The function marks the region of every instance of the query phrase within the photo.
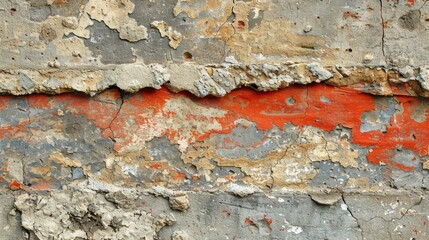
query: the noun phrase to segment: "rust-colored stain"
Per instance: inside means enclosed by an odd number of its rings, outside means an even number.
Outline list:
[[[37,184],[32,186],[31,189],[34,190],[51,190],[52,188],[52,187],[49,183],[49,181],[43,181]]]
[[[264,214],[264,219],[265,221],[269,227],[270,231],[272,231],[272,227],[271,226],[273,222],[274,221],[270,218],[266,216],[268,215]]]
[[[351,19],[358,19],[360,18],[358,14],[358,13],[347,11],[343,13],[343,18],[346,19],[350,18]]]
[[[246,217],[244,221],[244,223],[250,226],[255,225],[255,223],[249,218],[251,217]]]
[[[70,0],[55,0],[54,3],[56,5],[68,4]]]
[[[226,217],[230,217],[231,215],[231,213],[227,210],[223,210],[223,211],[226,215]]]

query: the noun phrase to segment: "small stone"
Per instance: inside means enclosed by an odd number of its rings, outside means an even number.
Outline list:
[[[371,53],[367,53],[369,54],[365,54],[364,57],[363,61],[364,63],[368,63],[372,61],[374,59],[374,55]]]
[[[350,70],[346,69],[348,68],[342,66],[336,65],[335,68],[343,77],[349,77],[351,74]]]
[[[234,56],[229,56],[225,57],[225,62],[233,64],[238,64],[238,62],[235,58]]]
[[[170,196],[169,199],[169,204],[172,209],[184,212],[185,211],[189,208],[190,205],[188,197],[185,193],[184,195],[174,196]]]
[[[64,111],[60,109],[57,110],[57,115],[60,116],[64,116]]]
[[[420,83],[423,89],[428,90],[429,92],[429,66],[424,66],[426,67],[420,67],[419,74],[417,78],[417,79]]]
[[[319,204],[324,205],[332,205],[334,204],[342,198],[342,195],[339,193],[311,193],[309,194],[312,200]]]
[[[72,56],[75,57],[81,57],[81,55],[79,51],[74,50],[72,53]]]
[[[9,215],[14,216],[16,216],[16,209],[12,209],[9,213]]]
[[[79,23],[77,18],[75,17],[67,17],[62,20],[62,25],[67,28],[72,29],[73,29],[73,30],[78,28]]]
[[[57,60],[53,60],[55,61],[48,62],[48,66],[54,68],[59,68],[61,66],[59,62]]]
[[[231,183],[227,185],[228,189],[226,191],[240,197],[245,197],[253,194],[260,191],[258,188],[251,186],[243,186],[233,183]]]
[[[314,62],[307,64],[306,69],[308,70],[314,75],[319,79],[317,80],[323,81],[328,80],[328,79],[333,77],[332,73],[322,67],[319,63],[315,62]]]
[[[154,222],[155,230],[156,232],[160,231],[163,227],[167,226],[171,226],[176,223],[176,219],[172,213],[171,213],[168,215],[164,214],[166,213],[161,213],[160,215],[155,218]]]
[[[188,233],[184,231],[177,231],[173,232],[173,233],[171,237],[172,240],[190,240],[190,237]]]
[[[19,79],[19,83],[22,88],[27,91],[29,91],[35,88],[36,84],[32,79],[25,74],[24,73],[20,73]]]
[[[402,68],[397,69],[399,70],[398,71],[401,76],[401,77],[408,78],[412,77],[414,74],[414,69],[410,66],[406,66]]]
[[[84,177],[84,173],[82,168],[73,168],[72,171],[72,178],[75,179],[79,179],[83,177]]]
[[[105,195],[105,198],[109,201],[114,203],[119,207],[125,209],[130,209],[135,208],[134,199],[120,191],[116,191],[118,192],[112,192]]]
[[[10,52],[11,53],[15,55],[19,55],[20,53],[21,52],[17,49],[11,49]]]
[[[428,170],[429,170],[429,160],[425,161],[423,163],[423,169]]]
[[[311,25],[307,25],[304,29],[303,31],[306,33],[307,33],[311,31],[312,31],[312,26]]]

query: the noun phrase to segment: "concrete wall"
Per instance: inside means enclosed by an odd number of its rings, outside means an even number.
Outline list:
[[[421,0],[310,0],[9,0],[0,2],[0,182],[0,239],[259,239],[429,239],[429,204],[427,200],[429,185],[429,31],[429,4]]]

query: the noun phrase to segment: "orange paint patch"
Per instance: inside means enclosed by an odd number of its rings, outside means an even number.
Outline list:
[[[11,97],[9,96],[1,96],[0,99],[0,111],[6,109],[8,105],[7,102],[8,104],[8,99],[9,101]]]
[[[178,171],[175,172],[171,174],[172,179],[176,181],[177,180],[181,180],[186,179],[186,175],[185,174]]]
[[[0,139],[10,138],[15,139],[21,139],[21,140],[30,138],[29,137],[30,133],[26,125],[29,123],[28,119],[21,119],[21,120],[18,124],[18,125],[13,126],[9,125],[1,126],[1,122],[0,125]]]
[[[153,169],[161,169],[162,167],[162,165],[158,163],[150,165],[150,168]]]
[[[51,190],[52,188],[52,187],[49,183],[45,182],[40,182],[42,183],[39,183],[35,185],[34,185],[30,188],[33,190]]]
[[[45,109],[49,109],[51,108],[50,101],[50,96],[42,94],[35,94],[27,96],[28,103],[30,107],[34,108]]]
[[[395,97],[404,112],[394,114],[391,120],[391,125],[386,126],[387,132],[376,131],[361,132],[360,127],[362,123],[361,117],[363,113],[375,110],[374,97],[351,88],[343,87],[334,87],[321,84],[304,86],[295,86],[272,92],[256,92],[247,88],[238,89],[221,98],[212,97],[198,98],[186,92],[173,93],[164,87],[159,90],[145,89],[126,98],[119,113],[120,93],[114,89],[106,91],[92,98],[87,96],[76,94],[62,94],[54,96],[38,95],[32,95],[27,98],[31,107],[40,109],[61,108],[65,112],[84,115],[102,130],[103,137],[115,137],[115,150],[120,151],[133,144],[140,145],[140,142],[132,142],[142,134],[147,134],[158,137],[166,135],[171,143],[178,144],[178,140],[187,142],[189,146],[196,148],[195,141],[202,141],[214,133],[228,134],[236,127],[238,119],[245,119],[256,124],[259,130],[267,131],[275,126],[281,129],[287,123],[291,123],[299,128],[308,125],[327,131],[331,131],[338,125],[351,129],[352,137],[352,143],[373,149],[368,155],[369,162],[376,164],[385,164],[388,168],[394,168],[412,172],[413,167],[392,161],[398,148],[409,149],[422,156],[428,154],[429,138],[429,120],[418,122],[411,118],[422,100],[414,97],[404,96],[407,91],[406,86],[398,84],[393,88],[395,93],[399,95]],[[165,110],[166,104],[187,99],[200,108],[199,113],[191,113],[185,116],[179,116],[181,111]],[[27,122],[23,120],[18,126],[1,126],[0,138],[24,138],[29,135],[25,131]],[[205,131],[199,131],[195,128],[183,129],[170,129],[166,123],[194,124],[195,121],[203,125],[216,123],[218,127]],[[226,138],[226,146],[233,148],[242,144],[235,140]],[[6,108],[9,97],[0,97],[0,110]],[[177,172],[171,175],[176,179],[182,179],[186,178],[185,174]],[[225,113],[216,115],[205,115],[205,109]],[[295,99],[293,104],[286,104],[289,98]],[[258,146],[264,142],[263,139],[252,147]],[[330,99],[324,102],[320,99]],[[152,168],[157,169],[158,165]]]
[[[406,5],[407,7],[411,7],[415,5],[415,0],[406,0],[405,6]]]
[[[14,179],[10,182],[9,187],[11,190],[17,190],[21,189],[21,184],[17,181]]]
[[[225,180],[230,181],[234,181],[235,180],[235,176],[227,176],[226,175]]]
[[[110,89],[100,94],[93,98],[87,96],[74,94],[65,94],[58,100],[64,104],[64,110],[72,112],[76,114],[83,114],[87,116],[88,120],[93,120],[95,125],[100,128],[103,129],[109,128],[112,121],[115,117],[119,109],[119,104],[116,104],[116,102],[120,97],[120,92],[114,89]]]

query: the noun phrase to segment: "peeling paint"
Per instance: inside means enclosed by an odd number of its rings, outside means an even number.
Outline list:
[[[134,0],[16,0],[0,2],[0,94],[0,203],[0,227],[4,239],[338,239],[427,239],[428,218],[426,192],[429,187],[429,111],[428,29],[429,5],[424,1],[391,1],[217,0],[138,1]]]

